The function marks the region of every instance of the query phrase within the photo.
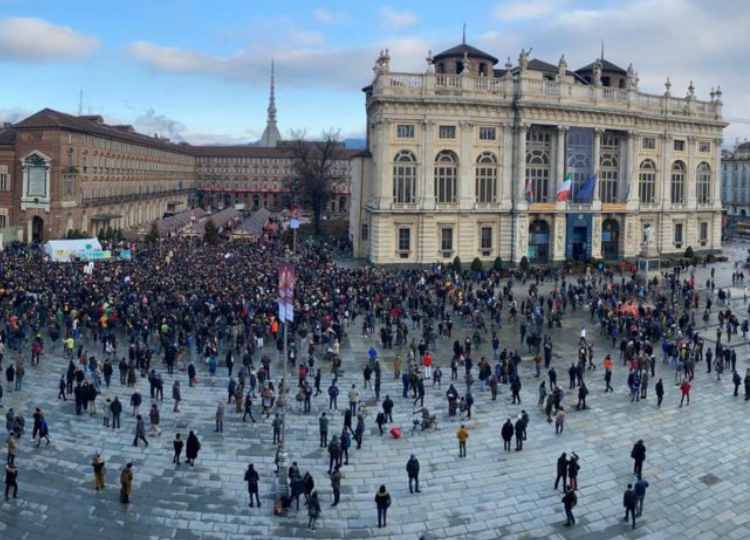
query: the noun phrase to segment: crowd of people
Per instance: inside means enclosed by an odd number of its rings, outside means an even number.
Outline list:
[[[416,430],[436,428],[440,416],[425,406],[425,395],[445,396],[445,419],[458,422],[459,457],[465,458],[476,393],[493,403],[506,385],[514,405],[521,405],[522,384],[537,384],[539,413],[562,436],[569,407],[566,393],[575,392],[577,411],[585,411],[594,373],[602,373],[604,394],[611,392],[616,363],[622,363],[631,402],[645,401],[652,381],[660,407],[666,386],[655,370],[671,369],[685,405],[689,405],[696,365],[705,360],[708,373],[731,371],[736,395],[743,380],[746,400],[750,399],[750,370],[742,377],[738,372],[731,336],[748,333],[747,316],[734,310],[725,290],[716,290],[714,271],[705,284],[696,284],[693,269],[683,265],[650,282],[603,270],[569,277],[538,270],[530,273],[460,272],[445,266],[403,270],[337,265],[330,249],[302,244],[293,256],[277,238],[264,238],[255,243],[228,242],[197,247],[191,240],[167,239],[156,245],[138,244],[133,260],[97,264],[94,273],[83,272],[81,263],[52,263],[38,250],[20,246],[0,253],[0,369],[5,375],[5,393],[23,390],[23,380],[47,362],[61,371],[57,398],[77,415],[103,416],[105,428],[120,430],[124,405],[117,396],[97,404],[110,387],[118,385],[133,422],[134,447],[161,433],[162,414],[176,415],[194,386],[207,385],[216,388],[215,432],[222,433],[227,406],[244,422],[269,421],[275,446],[283,442],[287,420],[304,422],[319,395],[329,408],[317,418],[321,448],[327,449],[329,479],[336,507],[352,443],[362,449],[370,400],[377,404],[376,422],[381,435],[401,436],[393,421],[394,399],[380,392],[385,376],[401,384],[400,410],[414,410]],[[303,494],[311,529],[322,512],[314,477],[295,464],[277,473],[289,487],[289,496],[275,498],[274,512],[285,513]],[[585,316],[586,324],[578,329],[578,352],[568,368],[553,365],[552,329],[567,324],[570,315]],[[17,447],[25,431],[24,410],[7,409],[8,452],[5,496],[18,492]],[[562,479],[567,524],[574,525],[579,458],[575,453],[558,458],[555,488]],[[295,262],[294,321],[282,326],[278,318],[278,267],[290,259]],[[497,427],[505,451],[523,450],[530,418],[524,408]],[[185,438],[175,433],[173,463],[178,467],[184,446],[188,465],[194,466],[202,446],[194,429]],[[625,495],[625,509],[642,511],[646,483],[639,467]],[[372,343],[368,355],[345,366],[341,360],[351,332]],[[719,302],[715,348],[707,347],[696,322],[697,313],[707,322],[714,302]],[[50,429],[44,411],[34,407],[32,440],[50,445]],[[343,371],[353,368],[362,372],[362,383],[349,386],[343,414],[337,414]],[[244,476],[252,506],[260,507],[260,472],[250,463]],[[121,502],[130,503],[135,469],[131,461],[120,471]],[[382,484],[375,495],[379,526],[386,526],[386,514],[393,498]],[[410,490],[419,493],[419,462],[414,454],[405,461]],[[105,487],[106,463],[98,453],[92,461],[97,492]],[[511,324],[521,340],[501,343],[500,330]],[[171,381],[172,413],[162,409],[167,381]],[[607,350],[596,352],[591,332],[598,332]],[[146,399],[139,391],[147,383],[150,402],[145,415],[139,412]],[[557,369],[568,369],[567,389],[558,379]],[[451,371],[444,395],[442,368]],[[289,380],[283,380],[283,362],[289,364]],[[745,279],[737,268],[732,282]],[[298,411],[291,411],[291,400],[300,403]],[[441,366],[438,355],[451,358]],[[386,374],[385,358],[393,370]]]

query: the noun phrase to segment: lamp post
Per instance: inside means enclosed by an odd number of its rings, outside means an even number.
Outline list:
[[[282,325],[283,353],[283,375],[282,382],[279,386],[279,394],[277,402],[281,420],[281,431],[278,446],[278,454],[277,493],[280,498],[289,498],[288,478],[286,472],[288,465],[288,454],[286,448],[286,415],[288,403],[288,323],[293,322],[293,295],[296,278],[294,267],[288,263],[283,263],[279,269],[279,319]]]

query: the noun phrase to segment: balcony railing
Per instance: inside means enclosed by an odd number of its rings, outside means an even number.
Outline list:
[[[558,104],[584,105],[599,108],[631,110],[678,116],[690,116],[715,120],[721,119],[722,105],[720,101],[700,101],[693,98],[682,98],[611,87],[602,87],[523,76],[487,77],[468,74],[404,73],[389,72],[378,74],[373,83],[372,97],[406,95],[427,97],[448,94],[478,99],[497,100],[514,98],[533,101],[547,101]]]
[[[194,191],[189,188],[182,188],[173,190],[157,191],[146,193],[136,193],[115,195],[99,197],[84,197],[81,201],[82,205],[87,207],[94,206],[99,206],[124,203],[143,200],[147,200],[188,193]]]

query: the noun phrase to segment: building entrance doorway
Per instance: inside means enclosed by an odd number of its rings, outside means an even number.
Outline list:
[[[38,216],[34,216],[32,219],[31,236],[31,240],[35,243],[39,243],[43,242],[44,238],[44,220]]]

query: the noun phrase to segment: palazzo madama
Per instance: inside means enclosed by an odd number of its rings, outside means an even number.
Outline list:
[[[574,259],[621,259],[684,252],[686,248],[715,251],[721,248],[721,197],[720,170],[722,130],[728,125],[722,118],[721,89],[711,89],[710,100],[698,100],[692,83],[678,94],[667,77],[662,94],[640,92],[638,74],[631,64],[626,70],[601,57],[572,72],[563,54],[556,65],[533,58],[524,49],[513,66],[509,57],[502,69],[494,56],[464,43],[436,55],[428,54],[424,73],[393,73],[388,52],[383,50],[375,62],[373,83],[365,88],[368,150],[352,162],[352,198],[350,221],[355,254],[377,264],[450,262],[457,255],[466,263],[475,258],[519,262],[525,255],[531,263],[551,263]],[[557,194],[568,179],[572,187],[567,200]]]

